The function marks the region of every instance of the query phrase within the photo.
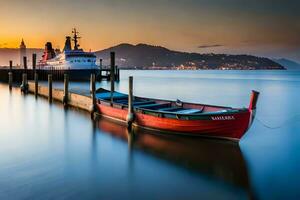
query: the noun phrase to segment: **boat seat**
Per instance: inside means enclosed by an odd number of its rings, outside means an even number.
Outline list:
[[[170,112],[175,111],[182,109],[183,108],[175,107],[169,107],[165,108],[162,108],[158,110],[161,111],[166,111]]]
[[[185,110],[181,110],[174,113],[179,114],[193,114],[202,112],[203,108],[202,110],[196,109],[183,109]]]
[[[127,96],[113,96],[113,100],[124,100],[128,98]],[[105,100],[109,100],[112,98],[110,97],[106,97],[104,98],[99,98]]]
[[[154,109],[158,109],[163,107],[167,107],[171,104],[169,103],[162,103],[160,104],[153,104],[139,105],[135,107],[139,108]]]
[[[134,102],[133,105],[136,106],[142,105],[155,104],[155,101],[144,101],[142,102]]]
[[[128,99],[119,99],[121,100],[116,100],[115,103],[126,104],[128,103]]]
[[[111,93],[109,92],[105,92],[101,93],[96,93],[96,98],[105,100],[109,100],[111,97]],[[113,95],[113,99],[124,99],[129,97],[127,95],[116,92],[114,92]]]

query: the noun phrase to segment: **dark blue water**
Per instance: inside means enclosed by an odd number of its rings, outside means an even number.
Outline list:
[[[134,75],[134,91],[135,95],[205,103],[238,107],[248,107],[250,91],[254,89],[261,92],[257,110],[257,119],[238,145],[226,142],[195,138],[155,135],[150,132],[142,132],[128,133],[124,127],[103,119],[93,122],[87,113],[72,109],[65,110],[60,104],[53,103],[49,105],[46,99],[41,98],[35,99],[32,95],[22,96],[18,90],[9,91],[7,85],[0,83],[0,199],[153,199],[273,199],[295,199],[299,196],[300,162],[300,72],[276,71],[122,71],[120,83],[115,86],[118,91],[127,92],[127,76]],[[88,88],[88,83],[71,83],[71,89]],[[103,82],[98,85],[109,89],[109,83]],[[55,87],[61,87],[60,83]]]

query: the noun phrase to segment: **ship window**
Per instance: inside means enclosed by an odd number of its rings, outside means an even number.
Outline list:
[[[91,60],[89,59],[86,61],[91,62]]]

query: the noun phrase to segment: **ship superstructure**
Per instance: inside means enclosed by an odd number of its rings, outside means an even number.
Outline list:
[[[66,70],[68,69],[72,70],[97,69],[96,60],[96,56],[94,53],[90,52],[86,52],[82,49],[80,47],[79,42],[78,44],[79,35],[78,31],[74,28],[72,31],[73,34],[73,38],[69,37],[71,36],[66,36],[66,39],[64,48],[62,52],[61,53],[59,49],[54,50],[51,42],[47,42],[45,46],[45,50],[41,60],[40,59],[39,66],[42,68],[46,68],[44,69],[50,68]],[[74,43],[74,47],[72,50],[71,42],[73,41]]]

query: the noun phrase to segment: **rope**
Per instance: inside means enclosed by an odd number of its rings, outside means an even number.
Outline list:
[[[260,123],[265,127],[269,129],[279,129],[286,125],[287,124],[292,120],[298,117],[299,115],[300,117],[300,113],[297,114],[291,117],[284,121],[281,125],[277,126],[272,126],[267,124],[261,120],[257,117],[255,117],[255,121],[256,120]]]

